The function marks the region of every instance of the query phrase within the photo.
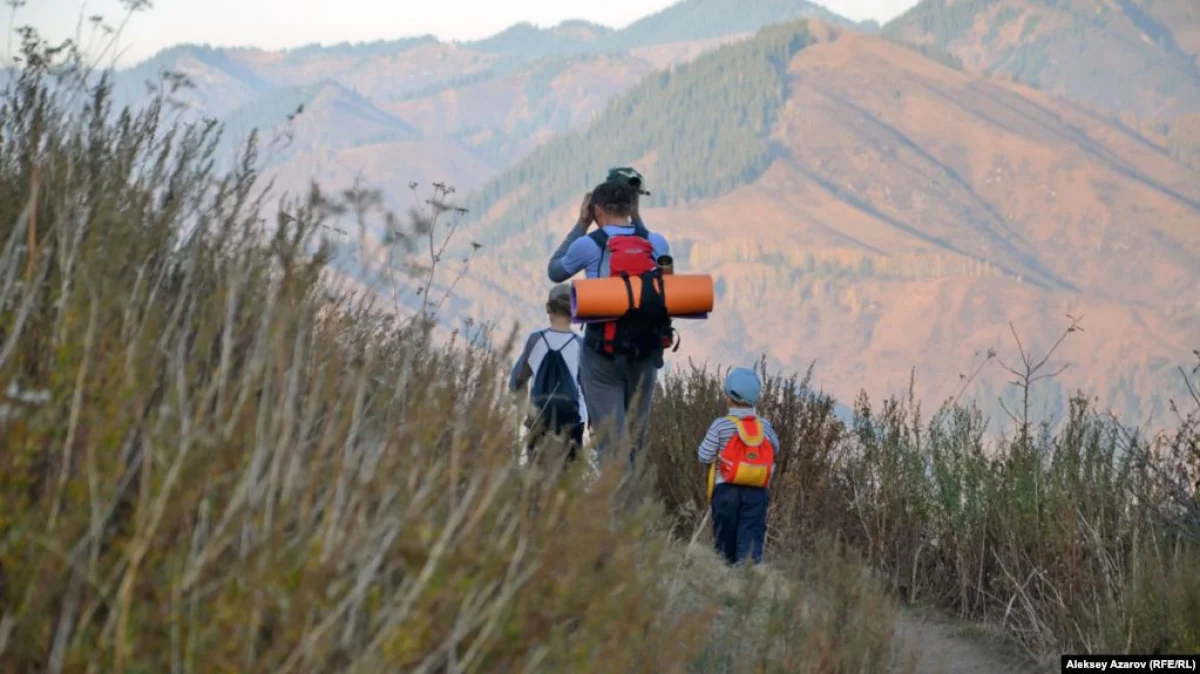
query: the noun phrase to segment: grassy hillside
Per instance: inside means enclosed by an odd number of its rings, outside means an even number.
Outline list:
[[[646,60],[630,56],[616,55],[607,57],[583,56],[549,58],[521,68],[496,68],[478,76],[472,75],[445,87],[440,86],[403,100],[387,103],[383,107],[421,129],[429,136],[451,139],[469,148],[495,168],[493,175],[510,166],[539,144],[585,123],[610,100],[655,72],[656,68]]]
[[[818,672],[815,663],[838,662],[838,669],[883,671],[890,664],[896,604],[851,552],[827,551],[801,564],[782,559],[768,572],[736,575],[670,535],[671,521],[646,480],[629,483],[610,465],[593,480],[545,461],[523,469],[517,463],[519,406],[503,389],[503,351],[431,342],[426,324],[378,312],[370,295],[338,282],[325,238],[341,212],[381,218],[369,199],[287,201],[274,213],[262,209],[253,153],[231,174],[213,171],[211,127],[163,128],[156,105],[134,119],[111,124],[103,91],[61,103],[49,96],[35,70],[0,106],[0,269],[0,571],[1,661],[14,671],[243,672],[549,671],[733,672],[750,653],[771,654],[758,672]],[[729,641],[719,636],[750,623],[759,637]]]
[[[285,129],[305,148],[349,148],[417,138],[421,135],[416,129],[402,120],[376,107],[367,99],[331,81],[301,87],[277,89],[235,110],[221,120],[227,151],[243,143],[252,131],[257,130],[266,138]]]
[[[1166,139],[1166,145],[1169,152],[1182,163],[1186,164],[1195,170],[1200,171],[1200,113],[1196,113],[1176,119],[1170,126]]]
[[[194,45],[180,45],[166,50],[136,66],[114,74],[114,97],[121,105],[133,105],[157,95],[163,88],[163,74],[168,73],[180,73],[191,77],[195,88],[176,93],[175,99],[186,102],[208,116],[219,117],[260,96],[269,95],[276,85],[228,50]]]
[[[1195,3],[1177,0],[1145,0],[1141,5],[1159,24],[1171,27],[1172,40],[1177,48],[1200,59],[1200,7]]]
[[[976,412],[953,406],[925,423],[901,400],[873,407],[861,396],[849,427],[832,416],[833,400],[795,379],[768,377],[762,408],[781,432],[780,472],[773,490],[768,569],[732,572],[686,542],[707,543],[695,446],[719,406],[719,378],[700,370],[668,376],[658,392],[649,470],[627,480],[622,466],[560,471],[550,443],[528,467],[517,463],[519,403],[501,388],[508,350],[484,332],[447,344],[430,341],[426,322],[388,315],[331,267],[330,228],[385,218],[368,195],[286,201],[271,213],[259,197],[255,153],[228,175],[213,171],[211,127],[161,127],[157,108],[113,124],[103,93],[56,102],[35,70],[0,105],[0,573],[1,660],[14,671],[247,672],[543,671],[708,674],[914,671],[892,641],[900,596],[1003,622],[1031,651],[1195,652],[1200,646],[1196,501],[1174,477],[1198,459],[1195,415],[1151,453],[1147,443],[1076,404],[1068,427],[1054,435],[1018,423],[1008,443],[985,448]],[[417,225],[396,231],[409,254],[424,255]]]
[[[1128,112],[1152,118],[1169,118],[1200,110],[1200,68],[1195,36],[1200,30],[1200,15],[1190,0],[1122,1],[1103,4],[1084,0],[926,0],[887,25],[883,31],[893,38],[950,52],[972,70],[1003,75],[1113,114]]]

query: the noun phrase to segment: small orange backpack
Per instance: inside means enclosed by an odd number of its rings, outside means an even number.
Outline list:
[[[750,416],[739,418],[732,415],[728,417],[735,425],[738,430],[719,455],[719,471],[724,482],[729,484],[767,488],[775,462],[775,449],[770,441],[766,438],[763,425],[757,418]]]

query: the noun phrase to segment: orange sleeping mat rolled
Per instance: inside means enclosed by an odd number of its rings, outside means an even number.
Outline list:
[[[623,279],[619,277],[584,279],[574,281],[572,291],[572,309],[575,319],[580,322],[593,322],[613,320],[625,314],[629,308],[629,295]],[[712,310],[714,302],[714,282],[711,275],[683,275],[664,275],[665,297],[668,313],[674,318],[705,318]],[[635,307],[640,303],[642,279],[637,277],[630,277]]]

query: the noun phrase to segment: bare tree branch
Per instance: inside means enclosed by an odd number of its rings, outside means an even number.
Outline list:
[[[1000,403],[1003,410],[1020,428],[1022,442],[1029,443],[1031,388],[1039,382],[1057,377],[1069,368],[1069,363],[1049,372],[1041,372],[1071,333],[1083,331],[1079,324],[1082,319],[1067,314],[1071,322],[1048,351],[1035,362],[1031,352],[1026,350],[1013,323],[1009,323],[1011,332],[1017,345],[1023,368],[1019,371],[997,356],[997,359],[1002,368],[1013,376],[1015,380],[1008,382],[1021,390],[1021,411],[1019,416],[1013,413],[1001,398]]]

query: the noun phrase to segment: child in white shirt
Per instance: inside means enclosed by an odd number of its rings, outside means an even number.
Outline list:
[[[587,412],[580,386],[580,358],[582,341],[571,326],[572,316],[569,284],[560,284],[551,289],[546,306],[550,326],[529,334],[523,350],[510,375],[510,389],[521,392],[532,382],[530,394],[533,405],[533,416],[526,421],[530,429],[527,446],[531,451],[547,433],[569,437],[568,461],[573,461],[581,444],[587,418]]]

